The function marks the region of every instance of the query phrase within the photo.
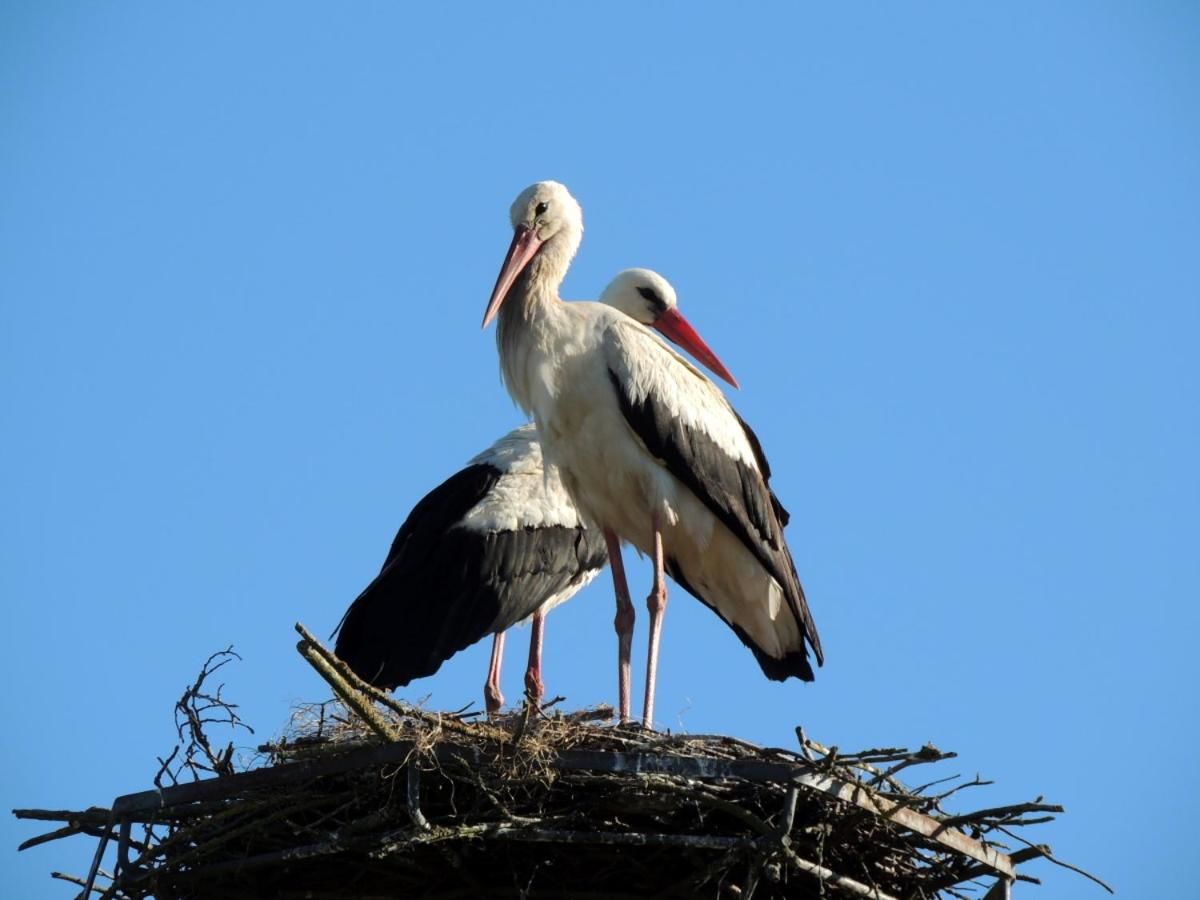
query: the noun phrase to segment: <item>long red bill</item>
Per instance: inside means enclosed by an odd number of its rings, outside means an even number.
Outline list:
[[[496,282],[483,318],[481,327],[485,329],[498,312],[514,282],[536,253],[543,243],[536,235],[534,231],[523,225],[518,225]]]
[[[685,350],[715,374],[736,388],[740,387],[734,377],[676,308],[669,308],[658,317],[653,326],[667,338]]]

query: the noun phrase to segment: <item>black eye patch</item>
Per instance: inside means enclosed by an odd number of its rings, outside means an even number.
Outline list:
[[[664,311],[667,307],[667,303],[652,287],[644,286],[640,286],[635,290],[644,298],[658,311]]]

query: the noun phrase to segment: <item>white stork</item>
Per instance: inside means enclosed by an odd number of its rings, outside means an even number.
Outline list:
[[[532,185],[519,195],[509,211],[514,235],[483,317],[483,328],[498,316],[497,343],[505,385],[516,403],[534,418],[548,463],[559,467],[564,485],[583,515],[602,528],[612,567],[617,603],[619,705],[622,720],[630,716],[630,658],[634,616],[620,554],[620,540],[630,542],[654,561],[654,583],[648,599],[650,630],[643,720],[652,725],[658,648],[666,597],[664,571],[721,616],[753,652],[768,678],[813,680],[805,641],[822,663],[821,645],[782,532],[787,515],[768,486],[769,469],[757,438],[705,375],[642,329],[603,303],[561,303],[558,289],[582,238],[582,209],[562,184],[548,181]]]
[[[541,655],[545,614],[572,596],[603,568],[608,559],[602,534],[584,527],[555,470],[545,469],[534,426],[528,423],[505,435],[416,504],[398,532],[379,575],[353,602],[337,628],[335,651],[361,678],[388,689],[434,673],[447,658],[491,632],[495,637],[484,695],[489,714],[504,705],[499,682],[505,630],[532,616],[530,651],[524,684],[535,700],[542,698]],[[601,295],[601,301],[693,350],[697,358],[734,384],[733,379],[677,310],[675,290],[663,276],[644,268],[621,271]]]

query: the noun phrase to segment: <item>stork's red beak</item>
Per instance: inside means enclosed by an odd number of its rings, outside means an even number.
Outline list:
[[[674,343],[684,349],[711,371],[734,387],[739,388],[738,383],[734,377],[676,308],[669,308],[653,322],[653,327]]]
[[[482,321],[482,328],[486,328],[498,312],[514,282],[543,244],[534,231],[523,225],[517,225],[514,236],[492,293]]]

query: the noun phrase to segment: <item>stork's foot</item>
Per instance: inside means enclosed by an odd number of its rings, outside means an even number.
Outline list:
[[[504,704],[504,698],[498,685],[487,683],[484,688],[484,695],[486,711],[489,717],[495,716],[502,708]]]
[[[504,705],[504,698],[500,688],[500,684],[505,638],[504,632],[494,635],[488,672],[484,687],[485,707],[489,718],[495,716]]]
[[[540,708],[545,694],[544,685],[539,671],[530,668],[525,675],[525,682],[526,696],[532,703]]]

